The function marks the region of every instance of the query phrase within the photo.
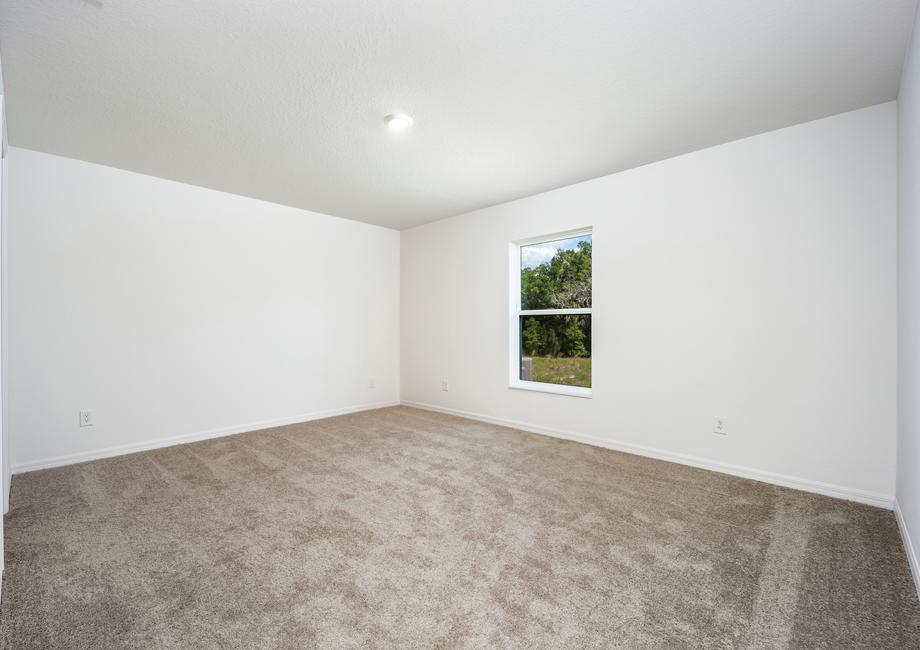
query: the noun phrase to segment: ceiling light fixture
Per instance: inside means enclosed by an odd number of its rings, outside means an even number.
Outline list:
[[[385,116],[384,121],[387,126],[392,130],[397,131],[404,130],[412,126],[414,120],[409,116],[404,114],[400,114],[390,114]]]

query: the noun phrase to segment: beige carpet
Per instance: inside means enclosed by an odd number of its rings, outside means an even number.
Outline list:
[[[15,476],[6,529],[6,563],[0,628],[7,645],[17,648],[485,648],[920,648],[920,610],[892,512],[467,420],[397,407]]]

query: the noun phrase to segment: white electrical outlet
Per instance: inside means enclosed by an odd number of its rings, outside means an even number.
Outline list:
[[[721,435],[727,435],[727,418],[723,416],[716,416],[713,421],[713,433]]]
[[[368,388],[370,389],[374,389],[375,387],[375,379],[373,378],[369,378],[368,381]]]
[[[448,380],[444,379],[441,383],[441,390],[446,392],[449,391],[449,384]]]
[[[94,415],[92,410],[81,410],[79,413],[79,426],[82,427],[93,426],[94,422]]]

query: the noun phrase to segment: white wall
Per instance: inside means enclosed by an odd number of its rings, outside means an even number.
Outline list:
[[[399,235],[396,231],[41,153],[11,147],[9,245],[9,403],[10,449],[14,471],[120,447],[156,444],[170,437],[219,430],[243,430],[267,423],[302,420],[319,413],[399,400]],[[78,428],[79,409],[95,410],[95,427]]]
[[[0,454],[2,458],[0,469],[2,476],[2,513],[8,512],[11,483],[11,470],[9,449],[8,420],[8,409],[4,407],[8,402],[8,346],[7,342],[8,330],[8,310],[7,306],[8,292],[7,282],[8,278],[7,229],[9,212],[8,205],[8,184],[9,156],[5,155],[0,166],[0,192],[2,200],[0,204]]]
[[[4,155],[0,169],[0,182],[2,198],[0,202],[0,454],[2,458],[0,469],[2,478],[2,513],[8,512],[12,476],[9,451],[8,418],[8,409],[4,408],[8,401],[8,346],[7,342],[8,330],[7,320],[8,278],[7,230],[9,213],[8,204],[8,185],[9,155]],[[5,153],[9,151],[7,146]]]
[[[3,516],[8,510],[10,482],[10,470],[8,450],[8,441],[6,421],[7,411],[5,407],[6,379],[3,375],[7,350],[5,341],[6,333],[6,310],[5,303],[6,291],[4,285],[6,277],[5,265],[6,261],[6,237],[3,227],[7,214],[7,200],[8,154],[5,108],[5,96],[2,75],[2,68],[0,68],[0,490],[2,494],[0,498],[0,546],[0,587],[2,587],[2,578],[5,567]]]
[[[916,583],[920,592],[920,499],[920,41],[920,17],[914,24],[914,37],[903,70],[898,102],[898,349],[898,416],[897,495],[899,515]]]
[[[753,137],[402,232],[402,400],[567,432],[608,444],[736,471],[756,470],[762,476],[890,507],[895,485],[896,405],[895,172],[896,158],[895,103],[889,103]],[[594,399],[529,392],[508,389],[508,242],[584,226],[594,227]],[[711,433],[713,415],[728,416],[728,437]],[[450,392],[440,391],[441,378],[450,379]]]

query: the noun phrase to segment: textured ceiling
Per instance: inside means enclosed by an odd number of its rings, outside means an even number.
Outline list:
[[[895,98],[916,0],[559,0],[195,0],[0,0],[0,41],[11,144],[392,227],[403,228],[635,166],[699,148]],[[383,116],[396,111],[412,114],[416,125],[408,132],[390,133],[383,125]]]

